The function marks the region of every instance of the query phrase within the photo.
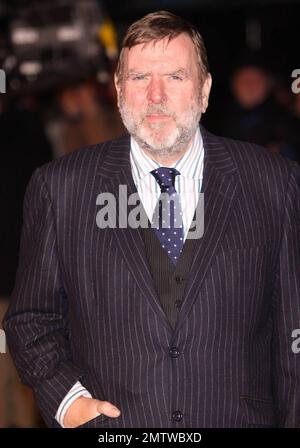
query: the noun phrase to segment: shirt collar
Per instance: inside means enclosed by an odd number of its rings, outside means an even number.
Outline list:
[[[177,169],[183,177],[194,179],[202,178],[203,168],[204,152],[203,141],[199,127],[198,127],[189,149],[184,155],[171,166]],[[140,147],[134,138],[131,135],[130,150],[130,159],[132,168],[139,179],[142,179],[149,174],[152,170],[161,166],[159,163],[151,159]]]

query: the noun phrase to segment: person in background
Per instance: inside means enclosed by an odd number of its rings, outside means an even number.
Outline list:
[[[299,154],[295,142],[294,136],[297,131],[294,127],[289,113],[277,102],[273,93],[274,89],[274,83],[271,74],[260,56],[256,54],[249,54],[240,61],[233,72],[231,79],[231,91],[232,95],[225,101],[223,106],[220,110],[218,121],[218,131],[225,136],[255,143],[267,147],[271,152],[278,153],[293,160],[298,160]]]
[[[56,157],[66,154],[82,147],[121,136],[125,131],[124,127],[117,109],[115,98],[105,98],[103,91],[110,88],[108,83],[103,86],[91,79],[81,81],[71,85],[61,87],[54,92],[56,108],[54,116],[47,119],[47,130],[55,148]]]

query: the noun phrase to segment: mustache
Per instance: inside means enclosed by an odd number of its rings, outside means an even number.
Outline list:
[[[159,105],[151,105],[146,108],[142,115],[143,119],[144,118],[148,115],[154,115],[152,114],[158,115],[162,115],[169,116],[175,118],[176,114],[172,111],[169,110],[166,106],[157,104]]]

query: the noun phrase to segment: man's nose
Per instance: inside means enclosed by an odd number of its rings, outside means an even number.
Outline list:
[[[148,87],[148,100],[153,103],[160,103],[166,100],[166,96],[165,87],[162,79],[153,77]]]

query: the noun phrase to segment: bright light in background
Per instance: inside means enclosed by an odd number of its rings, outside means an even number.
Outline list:
[[[65,26],[58,29],[56,35],[58,40],[63,42],[70,41],[76,41],[80,39],[82,34],[80,29],[79,27],[69,26]]]
[[[19,69],[21,74],[25,76],[34,76],[39,74],[42,70],[42,64],[37,61],[27,61],[20,64],[20,68]]]
[[[12,40],[14,44],[21,45],[27,45],[36,43],[39,39],[39,35],[38,31],[32,28],[16,28],[12,33]]]

